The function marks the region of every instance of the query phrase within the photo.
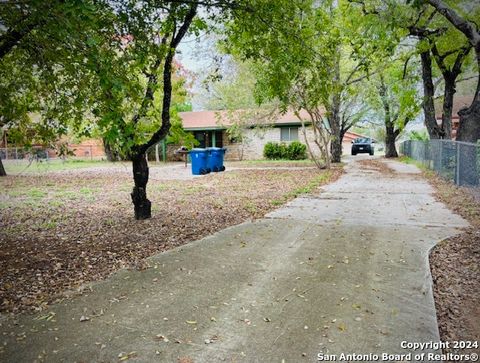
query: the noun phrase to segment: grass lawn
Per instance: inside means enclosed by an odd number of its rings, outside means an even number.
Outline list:
[[[297,195],[316,191],[319,186],[332,180],[342,173],[340,168],[321,172],[316,169],[285,170],[281,169],[238,170],[213,174],[188,180],[166,180],[151,178],[147,189],[153,208],[153,218],[145,221],[134,221],[130,193],[132,186],[131,171],[120,168],[104,168],[100,162],[62,164],[64,165],[99,166],[93,170],[45,173],[38,175],[8,176],[0,179],[0,311],[17,311],[38,309],[62,296],[63,292],[76,289],[89,282],[102,279],[120,268],[147,268],[146,257],[206,236],[226,227],[254,218],[259,218]]]
[[[113,163],[99,160],[89,160],[75,159],[65,160],[56,159],[52,160],[33,161],[30,163],[25,160],[2,160],[4,166],[7,174],[16,175],[20,174],[24,175],[39,174],[61,171],[70,170],[93,167],[108,167],[114,165]]]

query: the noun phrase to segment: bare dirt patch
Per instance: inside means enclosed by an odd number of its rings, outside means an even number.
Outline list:
[[[105,278],[120,268],[147,268],[146,257],[206,236],[226,227],[254,218],[260,218],[273,209],[299,194],[314,191],[319,186],[335,179],[342,173],[341,169],[320,172],[316,170],[241,170],[215,174],[191,180],[150,180],[148,193],[153,205],[153,219],[135,222],[129,193],[132,183],[129,173],[110,173],[108,169],[72,173],[0,178],[0,311],[11,312],[42,309],[55,300],[63,297],[66,290],[74,291],[89,282]]]

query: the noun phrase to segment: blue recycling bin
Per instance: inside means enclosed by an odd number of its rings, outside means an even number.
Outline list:
[[[206,149],[202,148],[193,148],[189,153],[191,161],[192,169],[192,174],[195,175],[204,175],[210,172],[211,169],[209,169],[207,164],[208,162],[208,152]]]
[[[225,148],[214,147],[211,147],[207,148],[208,153],[208,157],[207,166],[211,171],[216,172],[220,172],[225,170],[224,161],[224,157],[226,150]]]

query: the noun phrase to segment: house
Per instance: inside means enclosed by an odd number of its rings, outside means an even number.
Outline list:
[[[459,127],[459,117],[458,113],[462,108],[469,107],[473,100],[473,96],[455,96],[453,101],[452,114],[452,139],[456,140],[457,131]],[[436,102],[435,107],[437,124],[440,125],[442,124],[442,102]]]
[[[269,142],[289,142],[297,140],[305,144],[305,135],[314,149],[312,126],[307,122],[304,136],[301,123],[293,112],[288,112],[282,115],[274,114],[257,115],[249,117],[248,111],[238,111],[233,112],[223,111],[195,111],[179,113],[182,120],[183,127],[186,131],[191,132],[199,143],[198,147],[209,147],[213,146],[228,148],[225,157],[228,160],[262,159],[265,144]],[[91,159],[101,159],[106,158],[102,141],[94,139],[89,139],[76,144],[69,144],[69,148],[76,157]],[[161,143],[150,150],[149,155],[150,160],[181,160],[183,156],[174,154],[180,145],[168,145]],[[242,135],[241,140],[228,134],[227,130],[234,124],[234,120],[238,121],[239,117],[243,118],[241,131]],[[350,153],[351,143],[355,138],[365,136],[347,131],[343,140],[343,153]],[[56,151],[48,150],[48,157],[57,157]],[[304,120],[309,118],[307,112],[303,111],[299,114]],[[246,112],[247,116],[242,117],[242,112]]]
[[[227,160],[258,159],[262,159],[264,146],[268,142],[290,142],[296,140],[305,143],[305,135],[311,143],[314,137],[312,127],[307,125],[304,136],[301,123],[293,112],[288,112],[282,115],[274,116],[259,123],[251,122],[244,122],[242,140],[236,140],[228,135],[227,129],[234,123],[231,120],[237,115],[222,111],[193,111],[180,113],[184,129],[193,133],[194,137],[199,143],[198,147],[210,147],[214,146],[227,148],[227,152],[225,156]],[[347,132],[343,139],[344,152],[349,152],[352,140],[363,135]],[[304,110],[299,114],[303,119],[308,119],[308,115]]]

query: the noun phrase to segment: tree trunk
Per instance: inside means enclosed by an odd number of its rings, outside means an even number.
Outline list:
[[[332,99],[332,103],[330,109],[328,117],[332,137],[331,140],[330,145],[331,163],[341,163],[342,150],[343,132],[342,134],[340,115],[340,94],[334,94]]]
[[[146,187],[148,182],[149,174],[149,170],[146,155],[145,153],[135,154],[132,158],[133,173],[134,181],[135,185],[131,194],[133,204],[134,204],[135,219],[140,220],[151,218],[151,202],[147,198],[146,191]]]
[[[332,136],[330,144],[330,148],[331,160],[332,163],[340,163],[342,154],[342,145],[343,137],[341,121],[340,116],[341,96],[341,90],[336,90],[332,96],[328,119]],[[336,59],[333,72],[333,78],[334,84],[339,84],[341,80],[340,73],[340,53],[337,47]]]
[[[333,163],[337,163],[341,162],[341,157],[343,153],[343,146],[342,144],[343,138],[340,138],[339,135],[334,135],[334,136],[331,141],[330,147],[331,155],[331,160]]]
[[[3,176],[7,176],[6,171],[5,171],[1,157],[0,158],[0,177]]]
[[[444,95],[443,107],[442,114],[442,122],[443,138],[448,139],[448,140],[452,138],[452,123],[453,101],[454,95],[456,91],[455,86],[455,79],[444,75],[445,84]]]
[[[398,134],[394,129],[394,127],[390,126],[386,126],[386,130],[385,145],[386,149],[385,152],[385,157],[388,158],[394,158],[398,157],[398,155],[395,142],[398,135]]]
[[[421,53],[422,73],[422,77],[424,93],[423,107],[425,120],[425,126],[426,126],[431,139],[439,139],[443,137],[443,133],[440,127],[438,126],[435,115],[434,98],[434,89],[432,73],[432,62],[429,50]]]
[[[473,103],[469,108],[463,109],[458,112],[460,119],[460,124],[459,129],[457,133],[457,141],[463,141],[467,142],[476,143],[480,138],[480,102],[478,101]]]
[[[104,151],[108,162],[115,162],[120,160],[120,158],[117,152],[113,150],[110,143],[105,139],[103,139]]]

